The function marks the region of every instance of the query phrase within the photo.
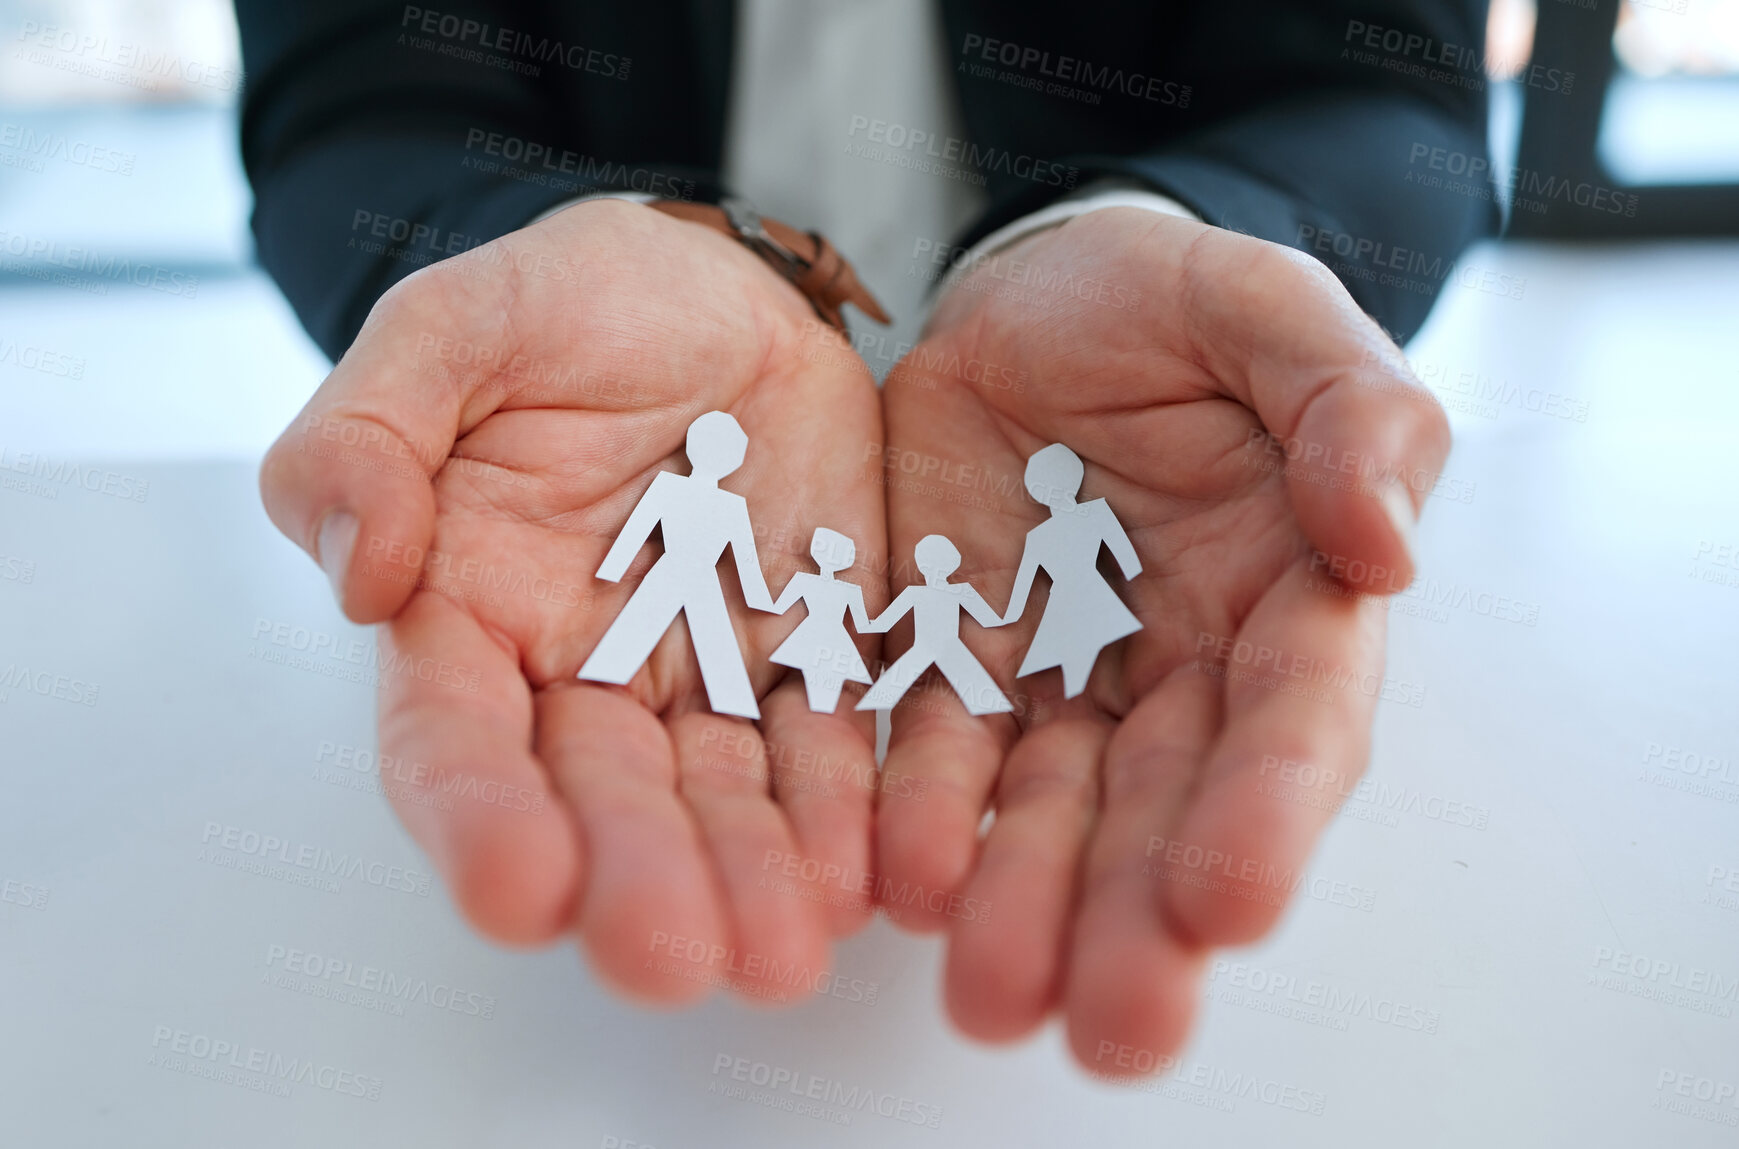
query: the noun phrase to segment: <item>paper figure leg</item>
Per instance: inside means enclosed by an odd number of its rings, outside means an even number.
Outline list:
[[[651,570],[585,662],[578,676],[583,679],[625,685],[644,664],[682,608],[680,582],[669,577],[668,570],[661,572],[662,558]]]
[[[888,667],[856,706],[855,710],[891,710],[929,666],[931,661],[928,655],[915,648],[903,655]]]
[[[809,707],[812,712],[830,714],[835,711],[844,685],[844,678],[828,671],[810,671],[803,674]]]
[[[1078,696],[1085,690],[1089,676],[1096,661],[1103,648],[1095,648],[1089,653],[1076,653],[1062,663],[1063,678],[1066,698],[1073,698]]]
[[[1013,706],[982,666],[963,644],[956,644],[939,653],[936,659],[937,666],[962,701],[969,713],[975,716],[1013,711]]]
[[[760,716],[752,684],[747,674],[738,638],[732,624],[722,590],[716,577],[709,577],[696,589],[691,588],[689,601],[684,604],[684,612],[710,705],[713,712],[754,719]]]

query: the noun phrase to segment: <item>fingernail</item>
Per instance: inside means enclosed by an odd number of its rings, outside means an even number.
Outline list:
[[[1411,497],[1405,486],[1398,482],[1391,481],[1381,495],[1381,503],[1394,528],[1410,563],[1413,559],[1416,516]]]
[[[334,510],[327,513],[317,532],[316,547],[318,560],[332,586],[334,595],[342,608],[344,600],[344,586],[358,529],[358,521],[349,511]]]

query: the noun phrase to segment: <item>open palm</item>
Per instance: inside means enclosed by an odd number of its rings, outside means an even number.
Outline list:
[[[1141,574],[1125,584],[1108,550],[1099,563],[1143,628],[1102,653],[1081,695],[1066,699],[1059,670],[1015,678],[1048,601],[1038,588],[1015,624],[962,632],[1014,704],[1013,714],[970,718],[944,686],[917,689],[896,712],[887,768],[926,780],[925,802],[884,794],[877,817],[884,899],[915,890],[953,890],[952,901],[913,899],[898,920],[950,933],[946,1000],[958,1025],[985,1040],[1016,1039],[1062,1007],[1076,1055],[1088,1068],[1119,1075],[1152,1068],[1186,1036],[1207,947],[1255,940],[1274,923],[1328,814],[1331,796],[1277,786],[1281,763],[1305,764],[1350,778],[1362,770],[1382,675],[1385,611],[1357,589],[1396,590],[1412,578],[1408,530],[1449,444],[1445,420],[1428,393],[1385,373],[1398,354],[1322,266],[1286,249],[1170,216],[1112,208],[1029,238],[951,287],[920,345],[895,369],[884,391],[889,539],[897,585],[919,537],[940,532],[965,556],[960,572],[1000,611],[1009,601],[1027,532],[1048,515],[1022,482],[1029,455],[1060,441],[1086,462],[1081,500],[1105,498],[1135,546]]]
[[[815,897],[812,866],[783,863],[807,858],[844,872],[867,872],[874,793],[873,727],[844,704],[836,716],[810,713],[800,684],[766,658],[797,620],[746,610],[732,570],[724,587],[761,711],[760,724],[710,713],[684,622],[679,618],[626,688],[578,681],[576,674],[660,551],[645,545],[618,583],[594,578],[611,543],[660,470],[689,473],[683,442],[691,421],[709,409],[731,412],[749,436],[745,462],[720,485],[746,498],[767,580],[775,591],[808,563],[810,530],[824,525],[857,540],[859,565],[841,576],[862,584],[872,609],[884,601],[884,546],[882,491],[862,467],[862,444],[879,436],[879,409],[869,372],[816,325],[801,297],[734,242],[636,205],[597,200],[415,274],[382,297],[350,350],[264,463],[262,489],[273,520],[326,566],[348,616],[382,627],[381,752],[401,762],[392,796],[404,822],[441,868],[460,907],[480,930],[503,941],[535,944],[575,927],[603,977],[641,999],[679,1002],[726,984],[757,1000],[800,999],[826,968],[828,940],[864,919],[865,908]],[[826,779],[806,765],[829,762]]]

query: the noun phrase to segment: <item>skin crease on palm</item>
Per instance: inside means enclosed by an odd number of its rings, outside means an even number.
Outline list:
[[[471,676],[382,673],[380,752],[462,780],[450,811],[430,803],[437,785],[394,787],[398,814],[441,871],[459,907],[482,933],[507,943],[542,944],[573,929],[601,977],[643,1002],[681,1004],[728,982],[753,1003],[798,996],[828,964],[828,940],[867,921],[866,907],[829,905],[764,881],[773,852],[866,872],[874,796],[873,721],[844,705],[836,716],[809,713],[800,681],[766,659],[798,619],[748,612],[729,561],[720,567],[763,716],[757,724],[711,714],[680,619],[627,688],[579,682],[574,674],[659,552],[649,544],[616,585],[592,578],[611,542],[659,467],[686,473],[685,434],[694,417],[714,408],[732,412],[750,438],[745,463],[720,485],[745,497],[756,525],[760,561],[774,590],[809,563],[809,530],[823,524],[859,539],[857,576],[872,610],[885,604],[884,556],[883,497],[858,448],[880,432],[877,392],[865,366],[816,342],[804,299],[737,243],[637,205],[598,200],[408,277],[379,301],[355,343],[263,464],[261,489],[274,522],[330,568],[346,531],[330,527],[329,509],[347,506],[360,519],[340,600],[352,621],[378,623],[384,663],[404,656],[473,671]],[[824,759],[837,768],[825,787],[794,766]]]
[[[1066,442],[1087,464],[1081,499],[1105,497],[1131,536],[1144,570],[1122,593],[1145,627],[1102,653],[1083,696],[1064,700],[1060,670],[1013,678],[1044,608],[1037,592],[1017,625],[964,633],[1017,707],[1014,715],[972,719],[945,693],[897,712],[887,768],[929,781],[923,804],[885,795],[878,813],[878,859],[888,883],[961,890],[982,912],[901,915],[902,924],[948,932],[946,1007],[964,1032],[991,1042],[1020,1039],[1060,1008],[1076,1058],[1089,1070],[1120,1077],[1160,1064],[1187,1036],[1209,948],[1254,941],[1270,930],[1329,815],[1319,794],[1273,794],[1262,763],[1291,760],[1357,777],[1365,763],[1386,634],[1384,604],[1311,570],[1315,551],[1381,567],[1374,589],[1388,594],[1411,580],[1410,529],[1418,509],[1405,488],[1426,489],[1448,453],[1447,421],[1427,391],[1394,375],[1399,352],[1320,264],[1280,246],[1138,209],[1107,209],[1027,238],[949,289],[920,344],[885,384],[890,552],[898,559],[925,533],[947,534],[967,558],[960,572],[999,608],[1008,601],[1026,532],[1048,514],[1021,484],[1025,458],[1049,442]],[[955,485],[900,477],[935,458]],[[1216,661],[1223,640],[1277,653]],[[980,841],[984,811],[996,816]]]
[[[1271,881],[1202,880],[1163,849],[1179,843],[1261,875],[1301,869],[1330,813],[1258,792],[1265,755],[1358,773],[1367,756],[1374,692],[1351,688],[1287,692],[1274,674],[1202,673],[1198,651],[1225,637],[1304,657],[1363,683],[1383,669],[1383,605],[1310,573],[1312,549],[1379,567],[1383,593],[1406,585],[1415,499],[1387,497],[1251,446],[1255,428],[1404,475],[1435,474],[1448,450],[1447,424],[1428,392],[1394,378],[1398,352],[1323,267],[1287,249],[1171,217],[1112,208],[1030,237],[1003,256],[1141,292],[1134,309],[1032,288],[1015,300],[986,268],[949,290],[919,347],[877,393],[867,371],[758,260],[726,239],[633,204],[592,202],[412,276],[381,299],[351,350],[265,461],[261,487],[275,523],[330,569],[350,619],[378,623],[384,659],[407,656],[473,670],[476,692],[405,673],[382,673],[381,753],[548,801],[459,799],[444,812],[412,787],[395,787],[394,804],[478,930],[505,943],[540,944],[573,930],[602,978],[638,1000],[676,1005],[728,984],[749,1001],[796,1000],[828,962],[827,942],[864,924],[866,908],[767,860],[812,859],[848,877],[879,874],[879,889],[930,894],[888,907],[902,927],[949,933],[946,1006],[966,1034],[1012,1041],[1060,1010],[1081,1064],[1114,1076],[1131,1072],[1125,1051],[1170,1052],[1186,1037],[1208,948],[1256,940],[1278,919],[1286,894]],[[657,467],[686,472],[682,437],[696,414],[730,410],[750,437],[746,463],[721,485],[746,497],[772,593],[808,563],[809,531],[827,525],[858,541],[857,581],[873,615],[905,581],[918,537],[945,533],[965,556],[961,571],[999,610],[1007,601],[1025,532],[1045,515],[1019,483],[1026,456],[1050,441],[1067,442],[1087,463],[1081,499],[1107,497],[1137,547],[1144,573],[1120,591],[1146,628],[1103,652],[1083,697],[1063,700],[1060,671],[1012,678],[1044,606],[1043,579],[1016,625],[961,633],[1017,705],[1016,715],[974,719],[927,677],[896,711],[887,772],[920,784],[876,793],[871,726],[849,687],[835,715],[810,714],[798,675],[765,659],[798,619],[733,610],[763,714],[759,724],[709,714],[680,621],[627,689],[575,682],[573,675],[658,552],[648,545],[618,585],[590,578]],[[913,457],[990,481],[948,491],[901,473]],[[1020,390],[985,386],[972,361],[1023,371]],[[566,595],[518,592],[541,576],[572,588]],[[909,622],[891,635],[890,658],[909,642]],[[967,921],[959,895],[992,908]],[[350,546],[339,506],[361,520]],[[726,561],[726,599],[742,601]]]

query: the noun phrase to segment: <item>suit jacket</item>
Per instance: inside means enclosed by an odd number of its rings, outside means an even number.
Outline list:
[[[1458,252],[1497,221],[1489,185],[1446,189],[1444,175],[1486,155],[1481,0],[941,0],[968,139],[919,143],[939,161],[975,165],[986,174],[992,205],[960,241],[965,244],[1101,175],[1134,177],[1188,205],[1210,223],[1309,251],[1331,267],[1366,311],[1403,340],[1421,325]],[[256,198],[253,226],[260,257],[316,341],[334,359],[348,346],[378,296],[416,268],[520,227],[542,210],[587,189],[630,187],[709,200],[718,196],[735,15],[729,0],[432,0],[438,9],[389,0],[236,0],[247,79],[242,116],[242,155]]]

